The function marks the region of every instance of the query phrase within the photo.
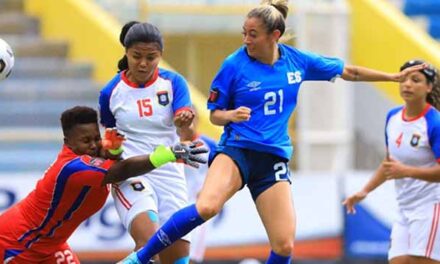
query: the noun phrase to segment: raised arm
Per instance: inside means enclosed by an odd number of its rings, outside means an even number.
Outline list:
[[[368,68],[359,66],[351,65],[345,65],[341,78],[348,81],[361,81],[370,82],[381,81],[400,82],[404,81],[409,74],[413,72],[421,70],[429,66],[426,64],[422,64],[420,65],[412,66],[400,72],[396,73],[388,73]]]
[[[207,163],[206,159],[199,155],[208,152],[207,148],[198,142],[193,142],[189,144],[185,143],[179,143],[171,147],[166,147],[162,145],[158,146],[150,155],[142,155],[129,158],[115,163],[107,172],[101,184],[104,185],[110,183],[114,183],[125,180],[131,177],[138,176],[149,172],[169,162],[180,162],[197,168],[200,163]]]

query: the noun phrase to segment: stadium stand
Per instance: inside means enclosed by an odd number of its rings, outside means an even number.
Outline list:
[[[43,40],[40,36],[39,20],[26,15],[23,10],[25,1],[19,0],[0,0],[0,37],[9,42],[15,53],[16,63],[10,78],[0,84],[0,147],[10,158],[0,161],[0,171],[15,171],[44,170],[55,157],[62,139],[59,128],[59,114],[68,107],[75,105],[81,105],[96,106],[98,86],[91,78],[92,72],[92,67],[89,63],[73,62],[67,59],[69,48],[66,42],[57,40]]]
[[[436,0],[426,0],[422,1],[416,0],[404,0],[402,8],[404,13],[407,15],[420,21],[420,20],[424,21],[424,26],[428,32],[433,38],[440,39],[440,2]]]

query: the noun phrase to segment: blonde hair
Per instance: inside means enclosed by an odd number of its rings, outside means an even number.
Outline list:
[[[283,35],[286,29],[285,23],[285,19],[287,18],[289,8],[288,7],[288,0],[262,0],[261,5],[253,9],[247,14],[247,18],[251,18],[255,17],[261,19],[266,28],[267,32],[270,33],[278,29],[281,33],[281,37]]]

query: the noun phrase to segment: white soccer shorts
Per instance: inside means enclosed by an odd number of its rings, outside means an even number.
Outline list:
[[[140,213],[152,210],[158,214],[159,222],[159,227],[163,224],[177,211],[184,207],[188,206],[187,197],[187,192],[185,179],[183,175],[183,168],[176,171],[174,166],[168,165],[184,166],[181,164],[167,164],[142,176],[134,177],[122,182],[113,185],[112,190],[112,195],[114,199],[117,212],[124,226],[129,230],[132,220]],[[190,241],[190,235],[187,235],[181,239]],[[182,172],[180,175],[176,172],[180,171]]]
[[[432,205],[421,208],[411,212],[404,212],[400,210],[398,219],[393,225],[391,236],[391,244],[388,257],[389,260],[396,257],[405,255],[425,257],[438,261],[440,261],[440,202]]]

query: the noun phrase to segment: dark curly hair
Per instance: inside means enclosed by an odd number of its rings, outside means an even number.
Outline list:
[[[440,89],[439,76],[438,72],[436,68],[429,64],[427,65],[430,65],[426,68],[419,71],[426,77],[427,81],[427,82],[432,84],[432,90],[427,96],[426,101],[433,106],[438,110],[440,110]],[[400,71],[406,70],[405,69],[416,65],[420,65],[426,63],[425,61],[421,60],[411,60],[406,62],[400,67]]]
[[[94,123],[97,124],[98,118],[97,111],[92,108],[84,106],[76,106],[72,108],[65,110],[62,114],[60,118],[64,137],[67,137],[71,130],[77,125]]]

